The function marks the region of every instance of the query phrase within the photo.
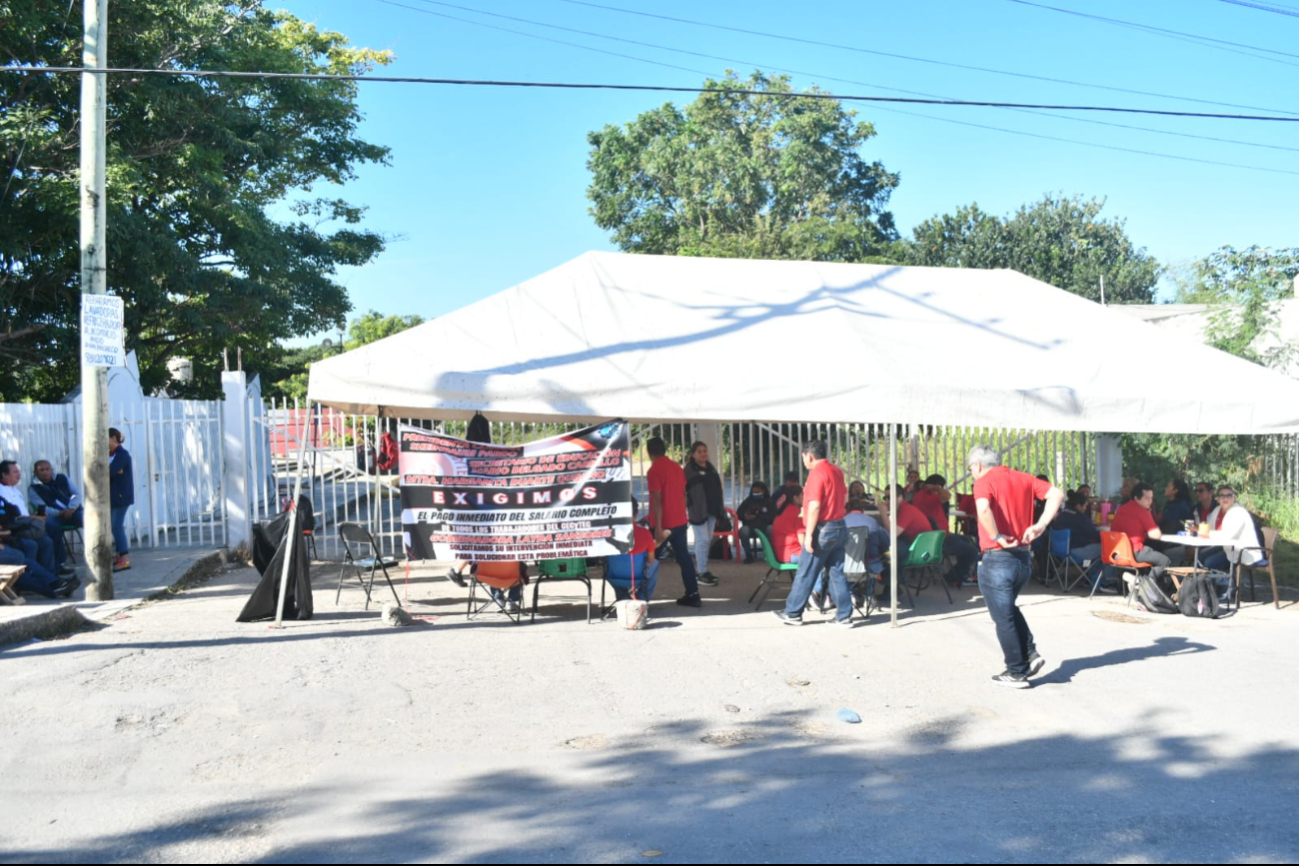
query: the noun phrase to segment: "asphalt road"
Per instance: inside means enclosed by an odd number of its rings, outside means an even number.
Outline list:
[[[783,862],[944,861],[1293,862],[1299,859],[1298,610],[1255,606],[1224,622],[1140,614],[1113,597],[1092,600],[1035,590],[1020,600],[1049,664],[1030,691],[990,685],[1001,664],[990,621],[971,589],[952,605],[930,588],[896,631],[879,615],[849,632],[815,622],[793,629],[744,603],[762,568],[725,565],[701,612],[675,607],[676,569],[665,567],[651,629],[629,633],[608,622],[586,625],[572,583],[544,589],[538,622],[516,626],[495,618],[465,622],[463,591],[419,568],[406,589],[416,626],[386,628],[354,584],[334,607],[335,567],[317,567],[316,618],[276,630],[233,622],[256,575],[236,569],[176,598],[133,609],[101,630],[0,650],[0,685],[10,733],[0,764],[0,861],[115,862]],[[838,720],[841,708],[859,713],[861,725]]]

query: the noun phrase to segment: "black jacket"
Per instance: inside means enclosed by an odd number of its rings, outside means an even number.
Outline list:
[[[769,526],[774,519],[775,505],[771,497],[766,495],[751,495],[741,503],[737,511],[738,515],[744,525],[761,529]],[[753,514],[752,518],[746,518],[747,514]]]
[[[719,518],[725,515],[723,492],[719,474],[710,461],[702,468],[691,458],[683,468],[686,478],[687,513],[689,522],[696,525],[705,523],[709,517]]]

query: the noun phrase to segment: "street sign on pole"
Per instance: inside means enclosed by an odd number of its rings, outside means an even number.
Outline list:
[[[122,298],[110,295],[87,295],[82,297],[81,320],[81,336],[82,364],[86,366],[105,367],[125,366],[124,331],[124,304]]]

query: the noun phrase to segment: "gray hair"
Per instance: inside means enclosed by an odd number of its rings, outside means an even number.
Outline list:
[[[986,468],[996,467],[1001,465],[1001,458],[998,452],[989,446],[985,445],[978,445],[971,449],[968,454],[966,462],[967,466],[970,464],[977,463]]]

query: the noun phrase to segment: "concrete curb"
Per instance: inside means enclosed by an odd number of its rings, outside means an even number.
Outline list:
[[[169,586],[146,596],[111,600],[99,603],[67,603],[44,609],[32,615],[0,622],[0,646],[28,641],[34,638],[45,639],[89,625],[93,625],[147,602],[166,598],[183,591],[195,581],[214,575],[230,560],[226,550],[218,550],[197,559],[188,566],[178,579]]]

